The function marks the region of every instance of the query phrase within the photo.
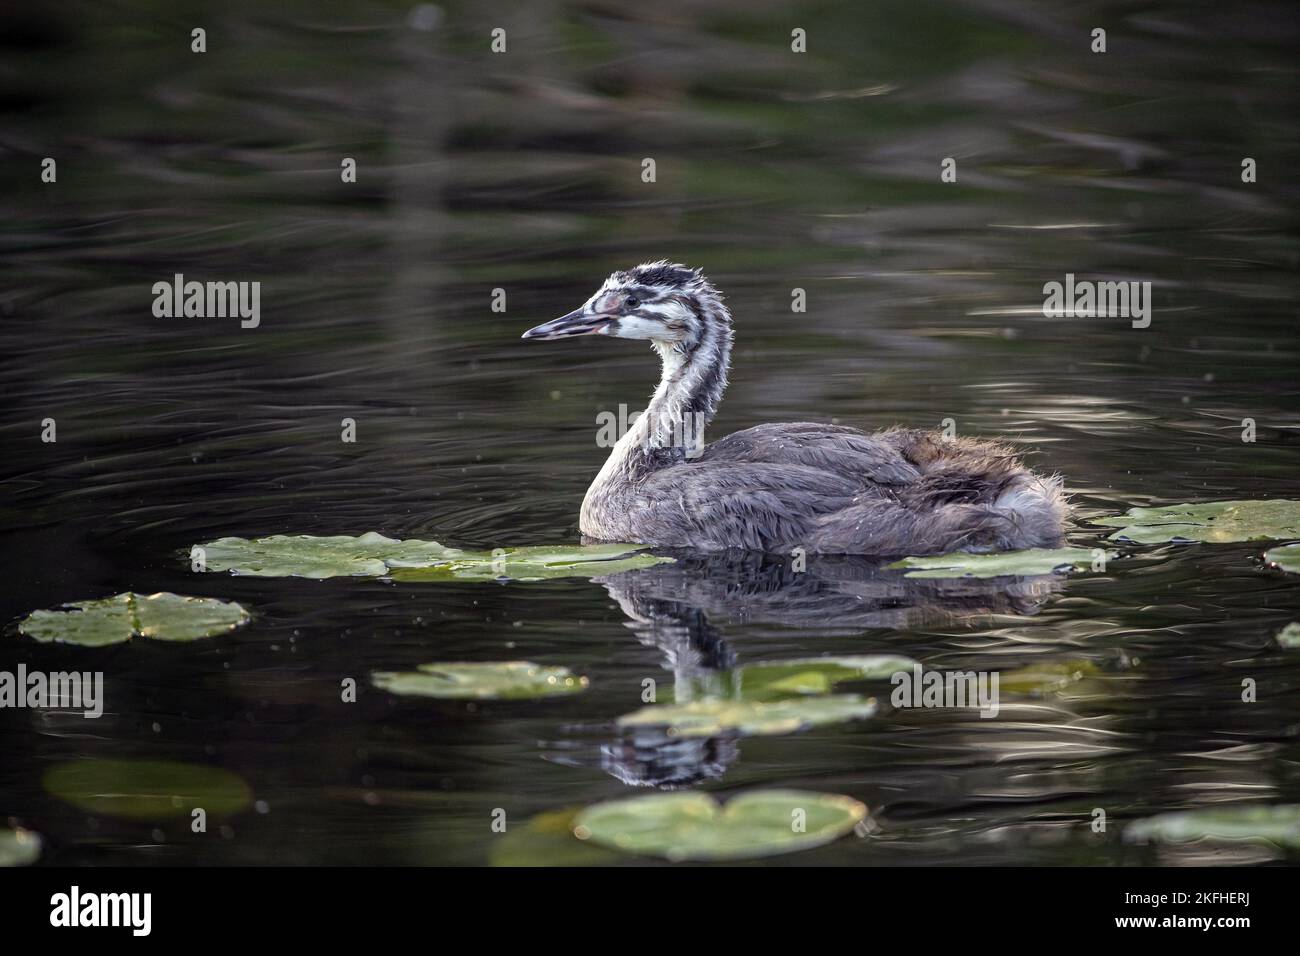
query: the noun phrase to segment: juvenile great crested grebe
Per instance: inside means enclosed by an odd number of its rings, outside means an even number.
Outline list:
[[[522,338],[548,340],[590,335],[649,340],[662,359],[662,376],[648,406],[617,444],[585,496],[579,524],[583,534],[596,539],[708,550],[735,548],[765,551],[922,556],[953,551],[994,551],[1060,545],[1066,509],[1059,478],[1034,475],[1005,445],[897,428],[870,435],[849,427],[811,423],[763,424],[702,446],[702,427],[712,418],[726,385],[733,334],[730,314],[719,293],[698,270],[660,261],[613,273],[582,308],[525,332]]]

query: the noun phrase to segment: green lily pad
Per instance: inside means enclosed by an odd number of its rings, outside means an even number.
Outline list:
[[[1121,528],[1110,537],[1145,544],[1165,543],[1178,541],[1225,542],[1300,538],[1300,500],[1273,499],[1180,504],[1155,508],[1133,508],[1124,515],[1094,520],[1097,524]]]
[[[620,856],[617,852],[593,843],[575,838],[573,831],[577,816],[583,807],[570,807],[538,814],[521,826],[513,826],[493,840],[488,861],[494,866],[517,867],[561,867],[603,865],[618,862]]]
[[[1277,567],[1284,571],[1295,573],[1300,573],[1300,543],[1294,543],[1271,549],[1264,554],[1264,560],[1269,564]]]
[[[669,735],[688,738],[709,737],[731,732],[752,736],[789,734],[817,726],[871,717],[878,711],[874,700],[856,695],[826,695],[765,700],[727,699],[705,699],[679,704],[652,705],[619,718],[619,727],[663,726]]]
[[[31,830],[0,828],[0,867],[21,866],[35,862],[40,857],[42,842],[40,835]]]
[[[617,544],[603,544],[590,546],[553,547],[546,546],[502,549],[495,555],[486,552],[468,553],[433,566],[395,568],[390,576],[396,581],[408,582],[462,580],[487,582],[505,579],[527,582],[558,578],[604,576],[671,562],[670,558],[640,552],[644,546]]]
[[[241,605],[216,599],[185,596],[164,592],[148,595],[125,592],[108,598],[65,604],[62,609],[34,611],[19,624],[19,632],[43,643],[56,642],[95,647],[123,643],[137,636],[166,641],[187,642],[228,632],[248,621],[251,616]]]
[[[846,834],[867,817],[865,805],[846,796],[794,790],[773,789],[745,793],[721,805],[708,794],[688,792],[654,794],[598,804],[581,811],[575,819],[574,833],[578,838],[627,852],[661,857],[674,861],[690,860],[711,861],[755,858],[793,852],[827,844]]]
[[[252,796],[248,786],[239,776],[218,767],[165,761],[102,759],[81,759],[55,765],[44,773],[43,786],[48,793],[91,814],[146,821],[189,816],[194,808],[202,808],[210,818],[233,815],[248,806]]]
[[[1065,571],[1090,569],[1096,559],[1093,548],[1062,548],[1058,549],[1032,549],[984,554],[958,552],[937,556],[904,558],[888,567],[910,569],[905,576],[912,578],[935,578],[1023,576],[1036,576]],[[1116,556],[1114,552],[1106,552],[1107,561]]]
[[[788,660],[759,662],[734,670],[730,676],[730,689],[733,695],[748,700],[769,700],[792,696],[828,694],[835,685],[846,681],[887,679],[900,670],[910,671],[918,663],[910,658],[897,655],[864,655],[858,656],[797,658]]]
[[[1294,849],[1300,849],[1300,805],[1269,805],[1247,804],[1243,805],[1214,807],[1190,811],[1167,813],[1136,821],[1126,828],[1125,837],[1128,841],[1179,844],[1202,840],[1263,842]]]
[[[256,539],[228,537],[196,546],[190,553],[207,571],[227,571],[239,575],[274,577],[292,576],[319,579],[341,576],[387,576],[406,581],[472,580],[491,581],[507,578],[526,581],[560,577],[604,575],[672,560],[639,553],[645,546],[618,544],[531,547],[474,552],[445,547],[437,542],[414,539],[397,540],[372,532],[359,536],[273,536]]]
[[[394,694],[451,699],[532,699],[573,694],[586,690],[589,678],[575,675],[565,667],[549,667],[525,661],[493,663],[432,663],[420,665],[414,672],[378,672],[371,675],[374,686]]]
[[[1287,648],[1300,648],[1300,623],[1293,622],[1288,624],[1280,631],[1276,637],[1277,643],[1281,646]]]

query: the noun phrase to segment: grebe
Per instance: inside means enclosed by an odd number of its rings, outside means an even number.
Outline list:
[[[702,426],[712,419],[726,386],[733,333],[730,313],[721,295],[698,270],[660,260],[613,273],[580,309],[524,332],[523,339],[553,340],[591,334],[650,341],[662,360],[662,376],[648,406],[616,444],[586,495],[581,508],[580,531],[592,539],[712,551],[736,548],[760,551],[889,555],[929,555],[959,550],[984,552],[1060,545],[1066,508],[1059,477],[1040,477],[1026,468],[1008,446],[899,427],[870,435],[849,427],[813,423],[761,424],[703,447]]]

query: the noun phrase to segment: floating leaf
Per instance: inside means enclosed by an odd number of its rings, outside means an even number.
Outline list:
[[[295,576],[318,579],[340,576],[387,576],[406,581],[472,580],[489,581],[507,578],[526,581],[547,578],[604,575],[672,560],[638,553],[644,546],[619,544],[532,547],[473,552],[445,547],[437,542],[414,539],[397,540],[372,532],[359,536],[273,536],[256,539],[228,537],[197,546],[191,552],[206,570],[265,577]]]
[[[581,807],[571,807],[539,814],[520,826],[512,826],[503,834],[491,842],[490,863],[495,866],[526,867],[559,867],[599,865],[617,862],[619,855],[610,849],[575,838],[573,831]]]
[[[1295,573],[1300,573],[1300,543],[1294,543],[1271,549],[1264,554],[1264,560],[1268,563],[1277,567],[1284,571]]]
[[[164,592],[148,595],[125,592],[112,597],[63,605],[63,609],[34,611],[19,624],[19,632],[41,642],[59,642],[93,647],[123,643],[136,636],[166,641],[190,641],[231,631],[249,620],[249,613],[239,604],[216,599],[184,596]]]
[[[1110,537],[1145,544],[1164,543],[1177,541],[1238,542],[1266,539],[1300,538],[1300,501],[1275,499],[1215,502],[1196,504],[1187,503],[1155,508],[1133,508],[1124,515],[1094,520],[1097,524],[1121,528]]]
[[[575,676],[565,667],[549,667],[525,661],[494,663],[433,663],[420,665],[415,672],[379,672],[372,674],[372,683],[377,687],[394,694],[453,699],[530,699],[573,694],[585,690],[589,683],[587,677]]]
[[[574,826],[574,836],[622,851],[663,857],[672,860],[731,860],[769,856],[802,850],[830,843],[852,830],[866,815],[866,806],[846,796],[802,791],[776,789],[755,791],[735,797],[722,806],[708,794],[685,792],[656,794],[598,804],[578,813]]]
[[[918,663],[911,658],[895,655],[865,655],[857,656],[797,658],[788,660],[759,662],[739,668],[730,675],[730,688],[735,695],[748,700],[769,700],[792,696],[826,694],[837,684],[848,681],[886,679],[899,671],[910,671]]]
[[[1290,648],[1300,648],[1300,623],[1293,622],[1285,626],[1278,634],[1276,638],[1278,644],[1283,647]]]
[[[1219,841],[1261,841],[1283,847],[1300,848],[1300,805],[1274,805],[1244,804],[1161,814],[1133,822],[1125,829],[1125,839],[1138,842],[1186,843],[1204,839]]]
[[[603,544],[590,546],[550,547],[529,547],[513,549],[498,549],[498,553],[462,553],[459,557],[434,566],[395,569],[391,575],[393,580],[407,582],[455,580],[493,581],[507,579],[526,582],[557,578],[605,576],[670,562],[671,558],[642,553],[643,545]]]
[[[1089,569],[1098,556],[1093,549],[1079,548],[1032,549],[984,554],[957,552],[933,557],[907,557],[888,566],[910,569],[905,576],[912,578],[936,578],[1022,576],[1046,575],[1050,573]],[[1106,561],[1116,556],[1114,552],[1106,552]]]
[[[218,767],[165,761],[98,759],[83,759],[57,764],[45,773],[42,784],[50,794],[91,814],[147,821],[191,815],[193,809],[202,808],[209,817],[225,817],[243,810],[251,800],[249,788],[239,776]]]
[[[0,867],[21,866],[35,862],[40,857],[42,841],[38,834],[29,830],[0,828]]]
[[[731,732],[747,735],[778,735],[792,733],[818,726],[871,717],[877,712],[876,701],[855,695],[828,695],[765,700],[727,699],[705,699],[679,704],[652,705],[619,718],[619,727],[663,726],[669,735],[680,737],[709,737]]]

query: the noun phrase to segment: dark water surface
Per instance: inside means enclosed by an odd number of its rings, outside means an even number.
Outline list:
[[[0,668],[104,670],[108,708],[97,722],[64,712],[0,711],[0,814],[44,833],[52,863],[483,863],[504,858],[491,812],[504,807],[513,833],[535,815],[678,782],[723,794],[773,784],[849,794],[872,808],[871,831],[779,862],[831,864],[1245,862],[1285,859],[1279,849],[1251,844],[1161,849],[1124,844],[1122,822],[1154,812],[1223,803],[1300,801],[1300,651],[1279,649],[1273,635],[1300,616],[1298,581],[1261,565],[1262,543],[1127,548],[1104,575],[926,588],[861,559],[821,560],[796,577],[779,558],[700,557],[607,579],[495,584],[239,578],[189,572],[188,546],[223,535],[384,533],[477,548],[577,541],[577,505],[606,454],[595,442],[598,413],[642,406],[658,371],[649,350],[631,342],[520,343],[520,331],[581,304],[611,269],[662,256],[702,266],[729,297],[738,331],[732,386],[710,435],[779,419],[935,427],[1019,442],[1036,469],[1064,474],[1078,512],[1071,539],[1090,548],[1101,539],[1086,519],[1148,503],[1299,496],[1300,391],[1297,387],[1296,22],[1286,5],[1034,3],[729,4],[452,4],[300,3],[278,5],[74,4],[1,13],[3,218],[1,233],[0,617],[126,590],[207,595],[242,601],[257,617],[241,632],[189,645],[142,641],[96,650],[37,644],[6,630]],[[640,706],[641,681],[785,656],[902,652],[935,668],[992,670],[1074,662],[1098,672],[1060,695],[1005,697],[996,720],[952,710],[910,711],[791,736],[685,744],[621,737],[614,719]],[[195,835],[185,819],[154,823],[94,819],[42,792],[46,768],[77,757],[166,759],[225,767],[246,779],[260,805]],[[592,678],[587,693],[557,702],[464,704],[393,698],[367,687],[368,674],[435,660],[519,660],[566,665]],[[1155,309],[1148,329],[1118,318],[1043,318],[1042,285],[1066,275],[1152,282]],[[262,282],[261,326],[242,330],[237,319],[155,319],[151,286],[172,277]],[[1109,53],[1089,53],[1091,27],[1108,27]],[[492,27],[508,29],[508,54],[487,52]],[[791,28],[808,29],[809,54],[789,53]],[[189,30],[207,27],[208,53],[189,52]],[[43,156],[58,158],[58,183],[39,182]],[[357,704],[338,701],[344,677],[363,687]],[[358,182],[340,183],[341,158],[357,158]],[[1242,157],[1258,160],[1258,183],[1241,183]],[[957,159],[958,182],[938,181],[943,157]],[[342,418],[357,420],[357,443],[340,442]],[[42,419],[56,419],[58,443],[40,442]],[[808,312],[789,311],[793,288],[806,289]],[[656,159],[657,182],[641,182],[642,158]],[[1094,807],[1107,811],[1107,833],[1089,829]],[[1258,682],[1258,702],[1240,701],[1245,677]]]

